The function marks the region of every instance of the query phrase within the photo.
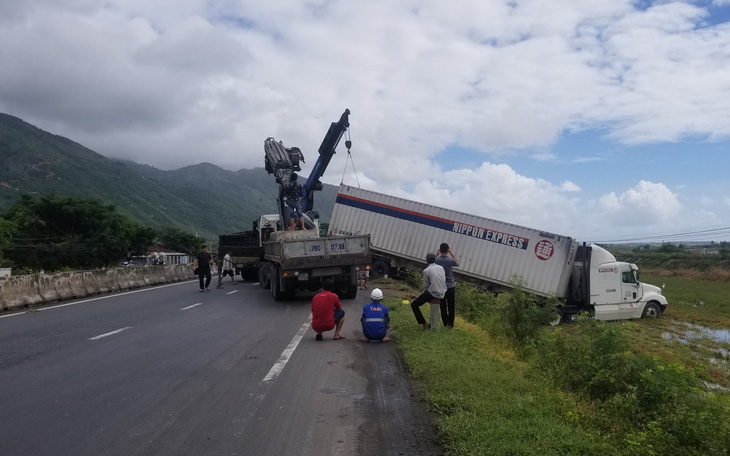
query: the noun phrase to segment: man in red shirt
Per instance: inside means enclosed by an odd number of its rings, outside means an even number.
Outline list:
[[[312,328],[316,333],[316,340],[323,340],[322,333],[330,330],[335,329],[333,340],[340,340],[346,338],[339,333],[343,325],[345,312],[337,295],[332,292],[335,283],[330,279],[323,280],[323,291],[314,297],[311,305],[312,317]]]

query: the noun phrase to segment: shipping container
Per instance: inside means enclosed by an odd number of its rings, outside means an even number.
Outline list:
[[[563,298],[567,290],[577,243],[571,237],[516,225],[346,185],[341,185],[328,229],[332,235],[347,235],[370,234],[373,256],[379,253],[397,261],[425,264],[426,253],[437,251],[441,243],[447,243],[459,259],[459,267],[454,269],[455,275],[482,283],[491,289],[510,288],[519,280],[523,289],[539,295]]]

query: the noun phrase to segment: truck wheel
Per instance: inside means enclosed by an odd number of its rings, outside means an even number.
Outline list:
[[[648,302],[645,307],[642,314],[642,318],[659,318],[661,315],[661,311],[658,305],[654,302]]]
[[[382,277],[390,272],[390,267],[386,262],[382,261],[375,261],[372,265],[370,272],[370,278],[373,279],[381,278]]]
[[[351,284],[348,290],[345,292],[344,297],[346,299],[355,299],[357,295],[358,291],[358,289],[356,285]]]
[[[280,301],[284,299],[285,295],[281,289],[281,283],[279,271],[279,266],[273,265],[271,269],[271,273],[270,284],[272,298],[276,301]]]
[[[558,326],[562,322],[563,318],[562,314],[556,311],[549,316],[548,321],[549,325],[552,326]]]
[[[265,289],[270,289],[271,283],[270,268],[268,264],[263,263],[259,265],[259,282],[261,286]]]
[[[340,282],[336,284],[336,293],[340,299],[354,299],[357,295],[358,290],[357,283]]]

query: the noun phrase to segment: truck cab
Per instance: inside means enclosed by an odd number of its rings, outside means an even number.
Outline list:
[[[665,310],[668,304],[659,287],[641,282],[638,267],[634,264],[616,261],[615,257],[605,249],[593,244],[590,248],[589,260],[590,264],[589,273],[589,305],[593,307],[596,320],[615,320],[648,317],[657,317]]]

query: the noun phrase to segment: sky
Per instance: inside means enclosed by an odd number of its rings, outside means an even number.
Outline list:
[[[309,174],[324,135],[347,107],[350,111],[351,155],[342,141],[322,180],[332,185],[347,184],[592,242],[651,242],[730,241],[730,0],[661,1],[597,0],[368,0],[270,0],[3,0],[0,4],[0,111],[72,140],[110,158],[122,158],[168,170],[205,162],[230,170],[264,166],[263,142],[270,136],[304,152],[303,176]]]

